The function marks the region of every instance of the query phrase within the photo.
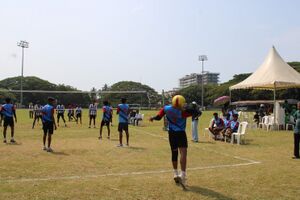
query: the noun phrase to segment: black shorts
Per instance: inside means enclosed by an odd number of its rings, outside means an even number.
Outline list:
[[[187,148],[188,146],[187,138],[186,133],[185,131],[176,132],[172,131],[169,131],[169,143],[172,150],[175,150],[179,148]]]
[[[77,113],[76,116],[76,118],[81,118],[82,114],[81,116],[81,113]]]
[[[119,123],[118,127],[118,131],[121,132],[124,130],[124,131],[128,131],[128,123]]]
[[[11,126],[9,127],[14,127],[14,121],[13,117],[4,117],[4,127]]]
[[[64,113],[58,113],[57,116],[57,118],[61,118],[60,117],[64,118]]]
[[[45,121],[47,122],[43,122],[43,128],[44,134],[48,134],[46,133],[53,134],[54,132],[54,123],[50,121]]]
[[[96,119],[96,115],[89,115],[90,119],[94,119],[95,120]]]
[[[105,126],[103,125],[109,126],[110,125],[110,121],[102,120],[101,122],[101,126]]]

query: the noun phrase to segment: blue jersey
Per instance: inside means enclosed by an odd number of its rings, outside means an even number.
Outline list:
[[[13,117],[14,113],[13,113],[15,109],[13,104],[4,104],[1,109],[1,111],[5,118],[6,117]]]
[[[53,122],[54,107],[48,104],[46,105],[42,108],[42,121],[45,122]]]
[[[162,118],[165,114],[168,122],[168,127],[169,131],[179,132],[184,131],[185,131],[186,127],[186,118],[191,115],[173,107],[170,105],[166,105],[168,106],[164,106],[164,108],[160,111],[158,115]]]
[[[237,132],[238,131],[239,123],[238,121],[230,121],[230,127],[233,132]]]
[[[129,108],[128,104],[119,104],[117,110],[118,115],[119,113],[119,123],[128,123],[128,118]]]
[[[230,120],[233,120],[233,116],[234,114],[238,114],[239,113],[235,110],[232,110],[228,112],[230,116]]]
[[[103,106],[103,120],[106,121],[110,121],[112,117],[112,108],[109,106]]]
[[[224,124],[225,128],[228,128],[230,124],[230,120],[229,120],[225,118],[226,119],[223,119]]]

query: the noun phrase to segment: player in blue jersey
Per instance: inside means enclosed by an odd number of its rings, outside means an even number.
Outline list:
[[[238,131],[239,124],[238,119],[238,114],[233,114],[233,119],[229,121],[228,125],[224,133],[223,132],[224,137],[225,135],[230,138],[232,134],[233,133]]]
[[[43,107],[42,109],[42,113],[43,131],[44,132],[43,139],[43,146],[44,144],[43,150],[47,151],[48,152],[53,152],[52,148],[51,147],[52,134],[54,133],[54,128],[56,131],[56,125],[54,117],[54,111],[55,99],[51,97],[48,97],[48,104]],[[46,148],[46,141],[48,135],[48,145]]]
[[[4,118],[3,133],[4,140],[2,141],[5,143],[7,143],[6,137],[7,127],[10,126],[11,128],[11,138],[10,142],[13,143],[17,142],[14,139],[14,119],[15,117],[15,122],[17,122],[17,120],[15,106],[11,103],[11,99],[10,98],[6,98],[5,101],[6,102],[1,108],[1,113],[2,113]]]
[[[108,130],[108,134],[107,138],[110,139],[110,124],[112,116],[112,109],[109,105],[108,101],[104,101],[103,104],[103,109],[102,107],[103,113],[103,115],[100,128],[100,134],[99,139],[102,139],[102,130],[104,125],[106,126]]]
[[[195,116],[200,114],[200,110],[198,110],[191,106],[186,106],[185,99],[182,95],[177,95],[172,98],[172,105],[167,105],[163,107],[155,117],[151,117],[149,121],[157,120],[161,120],[165,116],[166,116],[168,123],[169,142],[171,149],[172,156],[171,156],[174,173],[174,182],[181,184],[185,189],[186,179],[186,169],[187,149],[188,145],[186,133],[185,131],[186,127],[186,118],[191,116]],[[181,173],[179,176],[178,169],[178,151],[180,152],[180,157]]]
[[[126,135],[126,145],[129,146],[129,136],[128,125],[128,121],[129,107],[127,103],[126,105],[126,98],[122,98],[121,100],[121,104],[118,105],[117,109],[117,113],[119,116],[118,133],[119,131],[119,143],[118,147],[122,147],[123,146],[122,139],[123,135],[122,134],[123,130],[125,131]]]

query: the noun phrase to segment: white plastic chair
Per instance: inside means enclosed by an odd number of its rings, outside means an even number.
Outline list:
[[[237,138],[237,144],[240,145],[240,142],[242,138],[243,137],[245,141],[245,137],[247,126],[248,126],[248,122],[240,122],[238,129],[238,131],[233,133],[232,132],[231,138],[231,142],[233,145],[235,137]]]
[[[211,136],[211,135],[208,127],[206,128],[204,128],[204,138],[206,135],[207,132],[209,139]],[[211,127],[213,120],[214,119],[211,119],[209,125],[209,127]]]
[[[269,117],[268,116],[264,116],[262,119],[262,121],[260,122],[258,127],[263,129],[267,126],[265,125],[268,124]]]
[[[274,129],[275,123],[274,116],[269,116],[266,124],[265,125],[267,129],[268,132],[271,128],[272,126]]]
[[[294,130],[294,126],[293,122],[295,121],[293,116],[290,116],[290,120],[289,121],[286,125],[285,129],[288,130],[289,130],[289,127],[293,128],[291,129]]]
[[[139,120],[138,124],[141,125],[144,118],[144,114],[138,114],[138,116],[136,118],[135,122],[136,124],[134,125],[137,125],[137,120]]]

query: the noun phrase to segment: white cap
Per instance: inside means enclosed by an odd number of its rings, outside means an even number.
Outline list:
[[[192,103],[193,104],[197,104],[194,100]]]

